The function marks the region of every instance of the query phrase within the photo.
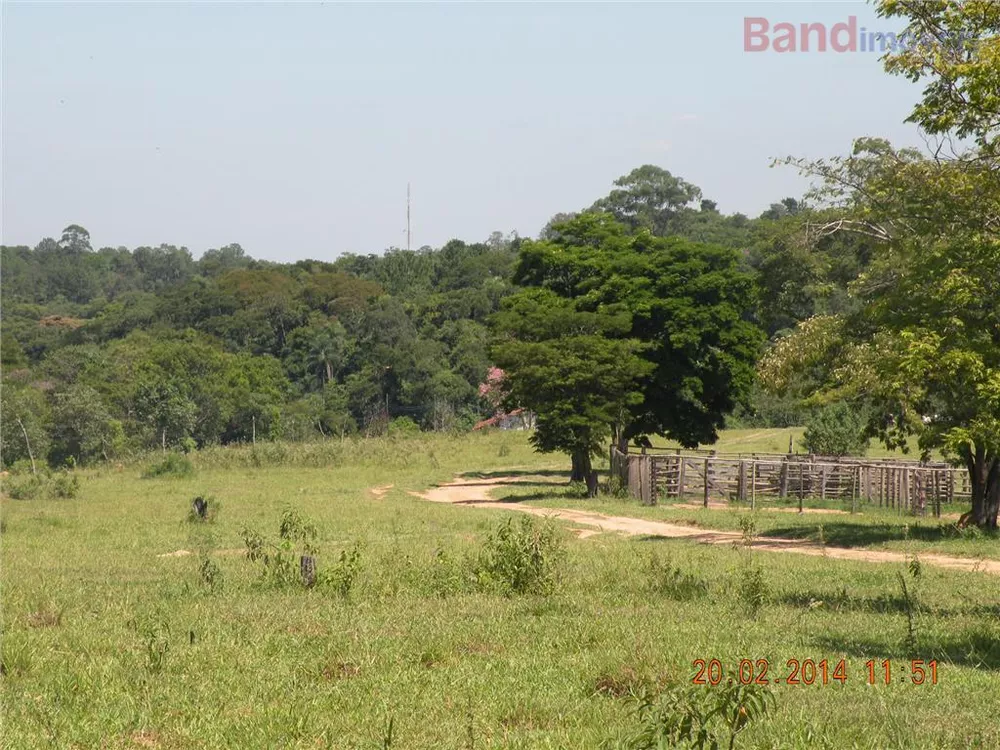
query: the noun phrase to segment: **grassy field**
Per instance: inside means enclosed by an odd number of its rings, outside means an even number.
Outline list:
[[[718,442],[711,446],[703,446],[724,453],[755,453],[782,454],[787,452],[791,438],[793,452],[807,453],[802,444],[802,439],[805,429],[799,426],[791,428],[758,428],[732,429],[723,431]],[[908,452],[890,451],[876,441],[872,441],[867,455],[874,458],[892,457],[893,456],[910,459],[919,459],[919,452],[915,438],[908,442]],[[681,447],[679,443],[657,439],[652,442],[656,447],[675,448]]]
[[[556,472],[568,468],[564,458],[534,455],[522,434],[484,434],[298,448],[277,446],[209,451],[195,457],[191,477],[141,479],[142,465],[88,472],[75,499],[25,501],[4,499],[2,510],[2,747],[85,748],[586,748],[623,746],[644,724],[632,694],[671,695],[690,685],[696,700],[717,695],[724,686],[691,687],[695,659],[718,659],[729,670],[742,658],[770,660],[769,678],[788,676],[790,659],[846,663],[844,684],[774,685],[774,709],[737,736],[736,747],[885,748],[1000,746],[995,710],[1000,658],[1000,579],[982,574],[859,563],[606,534],[580,539],[559,526],[562,554],[552,556],[558,575],[550,592],[506,595],[482,576],[477,560],[508,512],[432,504],[408,494],[464,472]],[[274,539],[288,507],[315,522],[319,585],[312,589],[263,577],[261,563],[245,559],[244,526]],[[698,511],[639,507],[633,500],[581,500],[565,487],[540,482],[518,493],[526,502],[695,519],[697,523],[737,528],[747,510]],[[214,524],[188,522],[190,498],[208,493],[222,504]],[[807,530],[817,519],[758,512],[754,525],[773,534],[772,522]],[[911,659],[938,660],[936,684],[913,685]],[[892,659],[891,684],[867,685],[867,659]],[[984,555],[995,539],[946,539],[952,553]],[[838,516],[838,521],[862,527],[915,525],[912,519]],[[369,490],[392,485],[380,499]],[[908,537],[900,545],[931,544]]]

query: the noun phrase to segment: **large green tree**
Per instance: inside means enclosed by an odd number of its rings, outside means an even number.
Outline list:
[[[835,228],[878,239],[873,262],[851,287],[860,308],[854,313],[815,320],[775,347],[762,364],[766,380],[781,388],[793,372],[811,368],[820,386],[814,400],[846,398],[868,401],[873,419],[868,428],[891,446],[903,446],[907,435],[916,434],[923,450],[941,449],[969,470],[972,483],[972,518],[981,526],[996,527],[1000,501],[1000,276],[1000,174],[980,152],[948,160],[926,157],[914,151],[896,150],[883,141],[861,140],[850,157],[798,165],[823,181],[817,193],[847,210],[849,216]]]
[[[749,394],[761,333],[749,320],[753,304],[753,284],[734,251],[673,238],[657,238],[647,231],[633,233],[605,212],[586,213],[556,227],[556,240],[523,242],[514,281],[530,288],[506,301],[504,311],[493,320],[500,337],[494,348],[494,360],[506,372],[512,398],[537,412],[539,431],[556,432],[562,424],[567,432],[558,445],[549,437],[542,448],[580,454],[595,450],[607,436],[624,446],[632,438],[655,434],[671,437],[688,446],[714,442],[727,414]],[[568,416],[574,398],[588,407],[575,417]],[[543,375],[553,381],[543,389]],[[589,424],[586,432],[577,423]]]
[[[1000,276],[1000,154],[997,149],[1000,120],[1000,5],[984,0],[914,2],[910,0],[882,0],[876,5],[882,17],[903,19],[910,42],[888,52],[883,59],[887,71],[926,83],[922,96],[909,117],[931,135],[972,139],[971,149],[944,142],[930,156],[911,149],[894,149],[884,140],[860,139],[849,157],[817,161],[789,160],[821,182],[814,196],[844,210],[845,216],[820,228],[821,233],[856,233],[875,241],[875,260],[852,286],[861,308],[855,313],[810,321],[773,349],[761,367],[766,380],[781,387],[791,372],[807,367],[819,375],[818,399],[848,397],[868,401],[873,419],[868,428],[890,445],[900,445],[907,434],[916,433],[924,451],[939,448],[969,470],[972,486],[971,519],[980,526],[996,528],[1000,511]]]

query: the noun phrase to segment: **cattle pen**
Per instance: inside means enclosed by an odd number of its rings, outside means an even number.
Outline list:
[[[800,454],[725,454],[708,451],[654,448],[625,453],[613,445],[610,450],[611,475],[634,497],[644,504],[653,505],[666,500],[699,500],[707,508],[712,499],[750,504],[751,508],[766,502],[798,500],[800,509],[805,501],[840,501],[850,504],[852,512],[864,503],[924,516],[929,511],[940,518],[941,505],[972,498],[968,472],[942,462],[927,462],[889,458],[836,457]]]

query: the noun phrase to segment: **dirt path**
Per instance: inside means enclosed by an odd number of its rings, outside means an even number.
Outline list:
[[[540,508],[519,503],[493,500],[489,494],[492,490],[549,481],[541,478],[517,477],[492,477],[487,479],[462,479],[432,488],[422,493],[409,492],[414,496],[430,501],[479,508],[503,509],[563,520],[584,527],[597,528],[599,532],[617,532],[629,535],[683,538],[706,544],[730,544],[742,542],[741,532],[721,531],[623,516],[611,516],[596,512],[568,509]],[[802,540],[771,537],[756,537],[752,547],[759,550],[817,556],[852,561],[906,563],[907,557],[904,553],[823,546]],[[957,557],[935,554],[920,554],[920,562],[939,567],[1000,575],[1000,561]],[[590,536],[585,529],[575,528],[575,532],[582,538]]]

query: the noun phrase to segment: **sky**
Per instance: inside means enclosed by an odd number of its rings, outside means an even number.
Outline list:
[[[807,184],[790,167],[770,167],[773,156],[826,157],[847,152],[854,137],[880,136],[904,146],[923,143],[916,128],[903,122],[920,94],[919,86],[884,73],[876,52],[745,52],[744,18],[832,25],[854,15],[860,28],[898,32],[898,22],[880,20],[866,3],[413,3],[409,4],[267,3],[45,3],[5,1],[2,8],[2,243],[31,245],[73,223],[87,227],[96,246],[185,245],[195,254],[236,241],[253,257],[279,261],[332,260],[344,252],[368,254],[406,245],[406,194],[410,183],[412,246],[439,246],[452,238],[482,242],[493,230],[533,237],[556,212],[578,210],[610,192],[616,178],[643,164],[655,164],[699,186],[724,211],[756,215],[786,195],[800,196]]]

